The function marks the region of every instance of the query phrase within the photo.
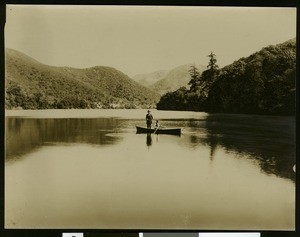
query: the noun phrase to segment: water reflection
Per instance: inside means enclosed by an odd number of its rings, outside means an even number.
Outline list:
[[[295,119],[291,117],[257,116],[251,115],[238,115],[212,114],[202,118],[196,119],[182,119],[178,120],[166,119],[161,120],[165,127],[181,127],[183,130],[183,136],[179,139],[174,139],[169,135],[165,135],[168,142],[184,147],[195,148],[203,146],[210,148],[209,160],[213,161],[218,147],[224,148],[227,152],[235,154],[248,159],[252,159],[259,164],[260,168],[267,174],[274,174],[278,176],[295,180],[295,174],[292,169],[295,163]],[[114,135],[120,132],[133,133],[135,125],[144,122],[144,120],[123,119],[109,118],[88,118],[42,119],[10,117],[6,119],[6,160],[19,157],[30,152],[35,149],[53,143],[85,143],[95,145],[111,145],[121,141],[121,137]],[[153,134],[146,134],[146,145],[149,149],[153,143]],[[157,141],[160,135],[155,135]]]
[[[92,228],[114,229],[136,228],[231,229],[294,229],[294,198],[295,184],[290,180],[274,176],[286,177],[294,180],[294,171],[285,163],[293,163],[295,159],[294,118],[228,115],[201,115],[196,119],[170,119],[161,121],[165,127],[182,127],[182,136],[151,134],[136,134],[135,125],[143,124],[145,119],[116,119],[112,118],[74,119],[52,119],[6,118],[6,161],[10,160],[17,156],[24,157],[17,162],[5,162],[5,225],[9,228]]]
[[[113,144],[119,141],[121,137],[115,136],[110,136],[109,133],[116,133],[119,129],[119,120],[115,119],[102,118],[94,119],[36,119],[14,118],[6,118],[6,160],[14,159],[32,151],[33,150],[50,143],[86,143],[96,145],[108,145]]]
[[[189,142],[194,146],[203,145],[210,147],[210,159],[213,160],[215,151],[218,146],[224,147],[227,151],[243,155],[245,157],[258,161],[260,166],[263,171],[269,174],[275,174],[278,176],[295,180],[295,175],[292,171],[292,168],[295,163],[295,123],[294,118],[290,117],[253,116],[249,115],[231,115],[217,114],[208,116],[205,121],[190,120],[188,126],[192,132],[189,138]]]
[[[152,140],[151,133],[147,133],[146,139],[146,143],[149,148],[152,144]]]

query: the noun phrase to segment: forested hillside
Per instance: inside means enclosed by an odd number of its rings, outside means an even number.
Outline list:
[[[174,110],[188,110],[214,112],[237,113],[265,114],[280,115],[291,115],[295,113],[296,87],[296,41],[293,39],[281,44],[266,47],[246,58],[242,58],[227,66],[221,69],[217,67],[216,56],[211,52],[208,69],[200,75],[196,70],[190,70],[190,89],[183,87],[174,92],[165,94],[161,99],[157,105],[157,109]]]
[[[6,97],[5,104],[8,109],[16,108],[31,109],[64,108],[146,108],[153,107],[159,98],[159,95],[140,85],[123,73],[113,68],[100,66],[84,69],[79,69],[67,67],[55,67],[42,64],[24,54],[12,49],[6,49],[6,68],[5,72],[6,86]]]

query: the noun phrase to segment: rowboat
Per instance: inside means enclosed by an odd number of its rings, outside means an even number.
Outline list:
[[[136,126],[137,132],[138,133],[154,133],[155,131],[155,134],[166,134],[177,135],[181,135],[181,128],[157,128],[159,129],[150,128],[150,129],[148,128]]]

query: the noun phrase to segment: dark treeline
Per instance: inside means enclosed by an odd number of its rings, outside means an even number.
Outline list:
[[[91,109],[100,108],[107,109],[116,108],[120,108],[133,109],[143,107],[141,108],[146,108],[150,106],[151,101],[133,98],[131,102],[125,98],[120,99],[110,96],[105,96],[102,94],[96,94],[95,92],[87,93],[80,91],[76,93],[72,91],[65,90],[64,95],[57,93],[56,97],[52,96],[49,96],[49,90],[46,92],[42,90],[38,92],[29,92],[16,83],[14,82],[9,82],[6,87],[5,107],[8,109],[20,108],[25,109],[86,109],[93,108]],[[52,93],[54,96],[55,92]]]
[[[183,87],[173,92],[170,92],[162,96],[157,105],[157,109],[164,110],[184,110],[214,112],[256,114],[285,115],[291,115],[295,113],[295,95],[296,91],[295,87],[296,73],[296,45],[295,40],[291,40],[282,44],[274,46],[268,46],[246,58],[242,58],[223,68],[219,69],[217,64],[216,55],[212,53],[209,56],[209,63],[206,70],[200,75],[196,67],[192,66],[190,70],[190,89]]]

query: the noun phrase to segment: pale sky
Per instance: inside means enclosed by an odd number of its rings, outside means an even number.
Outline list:
[[[67,66],[81,68],[96,66],[111,66],[131,76],[141,73],[147,73],[162,69],[170,69],[183,64],[194,63],[198,65],[207,65],[208,61],[207,55],[212,51],[217,55],[218,63],[221,68],[242,57],[246,57],[268,45],[281,43],[292,38],[296,37],[296,8],[273,8],[209,7],[170,7],[90,6],[37,6],[7,5],[5,33],[5,47],[18,50],[45,64],[56,66]]]

